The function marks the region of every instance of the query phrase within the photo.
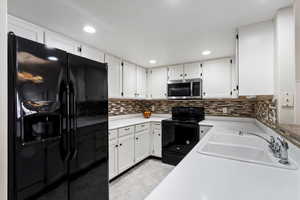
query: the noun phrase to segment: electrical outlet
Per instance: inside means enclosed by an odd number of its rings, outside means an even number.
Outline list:
[[[223,114],[227,114],[228,113],[228,109],[229,108],[225,107],[221,110],[223,110]]]
[[[292,94],[286,93],[285,93],[282,100],[282,106],[285,107],[293,107],[294,105],[294,96]]]
[[[153,104],[151,107],[151,111],[154,112],[155,110],[155,106]]]

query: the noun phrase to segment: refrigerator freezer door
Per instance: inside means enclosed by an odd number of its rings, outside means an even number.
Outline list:
[[[66,52],[55,49],[50,49],[43,45],[32,41],[17,37],[10,33],[9,38],[9,98],[9,143],[10,151],[9,156],[10,160],[9,165],[10,173],[9,177],[10,187],[10,199],[32,199],[55,200],[68,200],[67,169],[67,163],[65,159],[68,152],[67,142],[65,139],[67,115],[65,108],[66,106],[66,96],[64,93],[67,82],[66,69],[67,56]]]
[[[107,75],[107,68],[106,64],[100,63],[73,55],[69,55],[69,63],[70,95],[70,120],[72,137],[71,142],[73,151],[72,158],[70,162],[70,200],[80,200],[84,199],[95,200],[108,200],[108,118]]]

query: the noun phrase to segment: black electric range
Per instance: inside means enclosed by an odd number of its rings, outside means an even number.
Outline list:
[[[172,119],[167,119],[162,121],[162,161],[167,164],[176,165],[187,155],[200,140],[199,131],[199,122],[204,120],[205,116],[203,107],[172,107]]]

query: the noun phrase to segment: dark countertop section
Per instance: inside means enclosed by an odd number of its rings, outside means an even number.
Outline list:
[[[280,133],[281,134],[286,137],[292,142],[299,147],[300,147],[300,125],[294,124],[279,124],[278,130]]]

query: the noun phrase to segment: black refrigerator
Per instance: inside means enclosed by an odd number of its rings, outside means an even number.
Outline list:
[[[84,58],[22,38],[16,36],[12,33],[8,34],[8,100],[9,168],[8,192],[9,200],[108,200],[108,100],[107,65]]]

